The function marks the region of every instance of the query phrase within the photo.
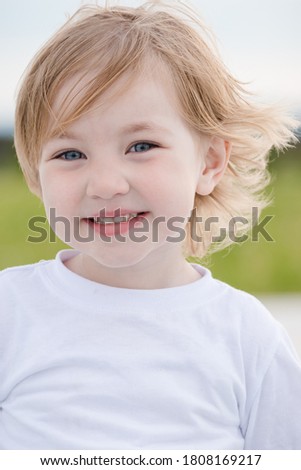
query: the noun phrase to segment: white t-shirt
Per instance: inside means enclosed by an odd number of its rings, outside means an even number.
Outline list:
[[[286,333],[257,299],[212,278],[209,270],[197,265],[193,266],[203,275],[198,281],[178,287],[150,290],[138,290],[117,288],[92,282],[73,273],[62,262],[77,252],[64,249],[55,260],[4,270],[0,275],[0,449],[301,449],[301,367]]]

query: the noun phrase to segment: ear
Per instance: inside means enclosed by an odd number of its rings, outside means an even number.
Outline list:
[[[196,193],[202,196],[208,195],[213,192],[214,189],[221,179],[226,169],[229,159],[231,151],[231,144],[223,139],[214,135],[209,142],[209,146],[205,155],[203,165],[201,169],[197,186]]]

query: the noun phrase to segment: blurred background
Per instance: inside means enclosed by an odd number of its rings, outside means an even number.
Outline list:
[[[13,119],[16,91],[21,76],[27,64],[38,49],[65,21],[81,4],[97,2],[74,0],[61,0],[57,3],[50,0],[16,0],[9,2],[1,0],[0,32],[1,48],[0,127],[0,269],[15,265],[30,263],[43,259],[53,258],[56,252],[64,247],[60,241],[47,240],[42,243],[32,243],[27,240],[29,233],[28,222],[31,217],[45,214],[41,202],[27,190],[18,166],[13,146]],[[197,6],[205,21],[215,33],[218,46],[225,63],[237,78],[248,83],[247,89],[261,96],[263,102],[281,104],[296,118],[301,119],[301,29],[299,24],[301,16],[301,0],[193,0],[189,4]],[[259,235],[258,240],[234,244],[231,248],[212,256],[207,263],[214,275],[236,287],[257,295],[287,327],[300,352],[301,348],[301,218],[300,214],[301,188],[301,145],[278,156],[272,154],[270,167],[274,180],[269,190],[274,195],[274,202],[261,216],[260,221],[267,215],[273,216],[265,227],[273,241],[268,241]],[[141,1],[113,1],[136,7]]]

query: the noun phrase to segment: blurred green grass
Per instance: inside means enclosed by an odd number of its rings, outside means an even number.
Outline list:
[[[267,215],[273,215],[272,219],[265,227],[274,241],[266,241],[260,234],[258,242],[249,240],[243,243],[236,243],[229,249],[213,254],[206,264],[212,271],[214,276],[236,287],[253,293],[274,292],[292,292],[301,291],[301,249],[300,245],[301,225],[301,145],[274,159],[270,166],[273,176],[272,192],[274,196],[274,203],[262,213],[261,220]],[[5,157],[0,158],[0,186],[1,190],[0,207],[0,269],[16,265],[31,263],[44,259],[50,259],[54,257],[57,251],[66,247],[60,240],[49,243],[49,239],[39,243],[34,243],[27,241],[28,235],[34,235],[28,228],[28,220],[34,216],[44,216],[43,206],[39,199],[32,195],[27,188],[20,171],[17,166],[11,143],[5,146]]]
[[[208,265],[216,277],[236,287],[253,293],[274,292],[301,292],[301,248],[300,244],[301,234],[301,146],[290,150],[276,158],[270,165],[270,170],[273,176],[272,184],[269,189],[273,196],[273,204],[265,209],[260,217],[260,222],[267,215],[273,216],[265,228],[274,241],[267,241],[260,234],[258,242],[249,240],[244,243],[238,243],[223,251],[212,255]]]

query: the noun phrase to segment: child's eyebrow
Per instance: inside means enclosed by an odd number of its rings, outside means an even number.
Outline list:
[[[144,121],[141,122],[133,123],[123,126],[120,130],[122,134],[133,133],[137,133],[143,131],[151,130],[152,131],[159,131],[168,133],[172,134],[171,130],[152,122]]]

